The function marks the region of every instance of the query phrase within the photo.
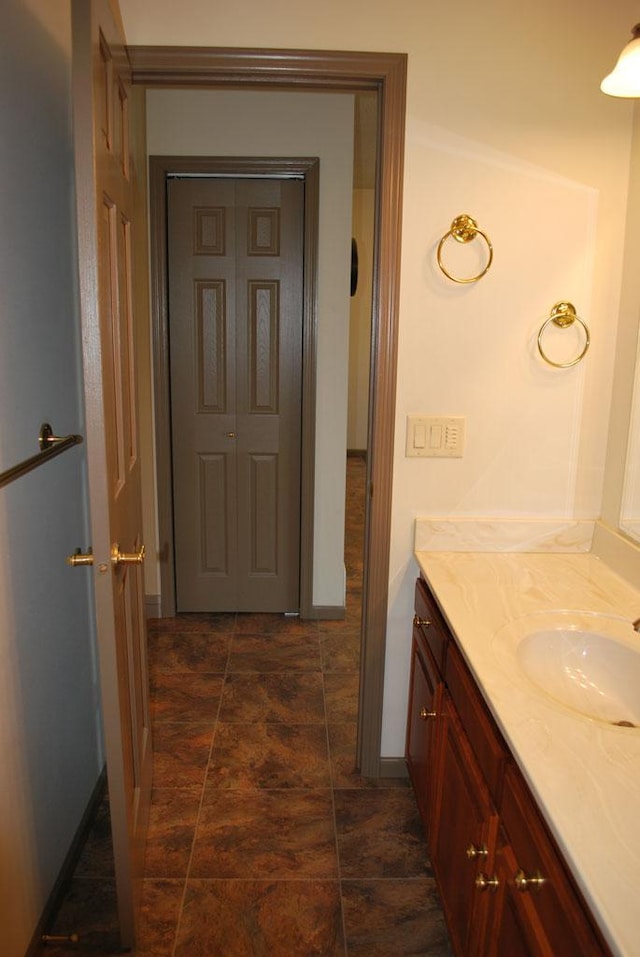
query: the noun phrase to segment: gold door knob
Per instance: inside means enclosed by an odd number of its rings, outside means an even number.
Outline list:
[[[479,873],[475,879],[475,885],[479,891],[483,891],[490,890],[495,891],[499,886],[499,880],[497,876],[489,877],[483,873]]]
[[[466,851],[466,855],[468,859],[473,860],[479,857],[487,857],[489,852],[486,846],[484,844],[477,848],[473,843],[469,845]]]
[[[112,564],[115,566],[122,564],[135,564],[140,565],[143,563],[145,555],[145,545],[141,546],[138,552],[132,553],[121,553],[117,543],[112,546],[111,557]]]
[[[66,560],[67,564],[73,567],[80,566],[89,566],[93,565],[94,557],[90,549],[87,553],[82,553],[79,547],[73,554],[68,556]]]
[[[437,712],[427,710],[427,708],[423,707],[420,710],[419,715],[422,720],[427,720],[432,719],[437,717]]]
[[[432,623],[430,619],[423,618],[417,615],[414,615],[413,622],[414,626],[427,628],[430,627]]]
[[[545,878],[539,874],[529,877],[527,877],[524,871],[520,869],[515,876],[514,880],[517,890],[523,893],[533,889],[539,889],[545,882]]]

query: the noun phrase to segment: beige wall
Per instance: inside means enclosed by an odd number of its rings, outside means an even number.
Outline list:
[[[409,55],[399,363],[383,755],[402,753],[408,668],[412,580],[417,570],[412,557],[413,521],[419,514],[545,514],[593,517],[600,515],[620,294],[633,104],[604,97],[598,89],[638,16],[636,0],[605,4],[598,0],[543,0],[533,5],[513,4],[512,0],[441,2],[433,0],[371,1],[364,19],[361,7],[331,0],[315,8],[284,0],[265,5],[246,0],[212,11],[207,0],[186,0],[177,8],[171,0],[122,0],[123,16],[130,43],[403,51]],[[472,287],[452,287],[434,271],[434,246],[456,214],[474,213],[495,244],[495,265],[484,280]],[[535,334],[554,301],[571,298],[592,331],[592,348],[581,368],[556,374],[541,366],[535,350]],[[405,416],[411,412],[467,415],[467,454],[455,462],[404,459]]]

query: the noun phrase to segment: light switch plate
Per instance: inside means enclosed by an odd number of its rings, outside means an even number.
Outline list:
[[[462,457],[464,448],[465,430],[465,418],[460,416],[454,417],[411,415],[407,417],[406,446],[406,457]]]

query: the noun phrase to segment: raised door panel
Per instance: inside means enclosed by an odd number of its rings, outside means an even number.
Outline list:
[[[239,548],[238,611],[297,611],[299,607],[302,360],[302,219],[304,187],[302,181],[280,180],[263,181],[247,180],[238,182],[236,192],[237,242],[236,294],[237,298],[237,413],[238,499],[246,505],[239,508],[238,521]]]
[[[231,610],[236,599],[237,530],[236,463],[235,335],[234,330],[235,290],[235,217],[233,184],[226,181],[168,180],[169,295],[171,379],[172,458],[177,607],[179,611],[216,610],[208,604],[214,594],[222,607]]]
[[[455,953],[468,957],[485,954],[485,935],[494,889],[486,880],[493,880],[498,819],[487,789],[447,691],[443,694],[441,778],[431,849],[432,860]]]
[[[515,889],[512,880],[516,865],[512,850],[504,834],[501,834],[496,854],[496,875],[499,881],[499,887],[492,904],[486,957],[540,957],[544,954],[551,957],[546,946],[544,934],[531,899],[523,898]]]
[[[419,640],[414,630],[406,746],[406,760],[422,821],[428,839],[431,832],[435,797],[435,788],[439,774],[438,759],[439,755],[438,736],[442,691],[442,684],[426,653],[420,651]]]
[[[507,890],[515,907],[524,916],[533,913],[540,930],[537,936],[537,948],[534,952],[544,957],[573,952],[594,957],[602,957],[610,952],[595,925],[534,803],[527,786],[516,768],[511,765],[507,771],[501,808],[501,820],[508,839],[512,866],[506,876]]]

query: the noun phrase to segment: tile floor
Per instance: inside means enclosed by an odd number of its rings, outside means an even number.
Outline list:
[[[311,623],[272,615],[185,615],[148,623],[154,740],[154,778],[143,897],[143,924],[138,954],[148,957],[443,957],[451,952],[412,792],[405,780],[373,782],[362,779],[354,769],[357,708],[364,501],[364,461],[350,457],[346,556],[348,579],[347,617],[344,621]],[[79,944],[47,947],[52,956],[117,953],[108,814],[105,808],[96,824],[53,932],[79,931]]]

